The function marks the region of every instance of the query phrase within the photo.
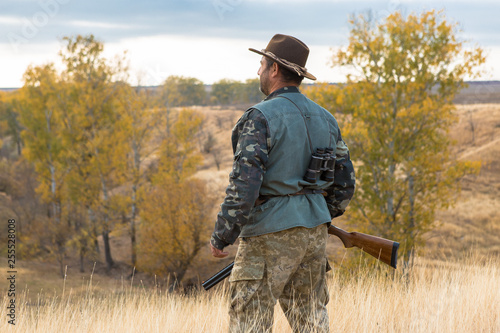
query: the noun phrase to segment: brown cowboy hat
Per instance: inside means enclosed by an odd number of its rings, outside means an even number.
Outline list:
[[[288,35],[276,34],[272,38],[266,48],[260,51],[249,47],[249,50],[270,58],[286,68],[296,73],[300,76],[302,76],[312,80],[316,80],[316,77],[309,73],[305,67],[309,52],[309,48],[303,42],[296,38]]]

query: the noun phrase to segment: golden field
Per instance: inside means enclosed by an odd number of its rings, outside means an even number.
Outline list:
[[[331,274],[329,282],[330,300],[328,306],[331,332],[437,332],[441,333],[472,332],[500,332],[500,269],[498,263],[490,261],[479,263],[470,256],[467,262],[442,264],[418,259],[415,267],[409,275],[403,276],[400,270],[393,276],[382,269],[378,274],[362,268],[354,275]],[[43,292],[35,293],[26,288],[17,299],[17,317],[15,326],[9,325],[6,320],[7,296],[1,300],[2,318],[0,325],[1,332],[149,332],[223,332],[227,330],[228,320],[227,312],[228,302],[225,286],[209,291],[197,291],[191,294],[166,293],[160,289],[141,287],[132,288],[128,283],[111,291],[101,292],[90,279],[78,289],[64,289],[58,294],[50,296]],[[292,332],[281,310],[277,305],[273,332]]]

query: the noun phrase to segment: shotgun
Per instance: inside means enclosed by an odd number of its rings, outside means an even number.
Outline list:
[[[343,243],[345,248],[357,247],[372,256],[396,269],[397,267],[397,252],[400,244],[397,242],[374,236],[357,232],[347,232],[340,228],[331,225],[328,230],[328,233],[339,237]],[[229,276],[235,262],[233,262],[211,277],[202,283],[203,289],[208,290]]]

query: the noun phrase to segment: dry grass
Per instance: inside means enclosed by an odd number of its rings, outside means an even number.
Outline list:
[[[331,300],[328,306],[331,332],[500,332],[500,266],[492,260],[480,264],[469,258],[466,263],[442,263],[419,260],[409,276],[403,276],[400,269],[395,275],[371,272],[361,269],[355,274],[349,277],[337,274],[331,274],[329,284]],[[228,305],[227,296],[223,289],[197,292],[189,296],[147,288],[133,288],[126,286],[107,292],[97,292],[91,282],[78,291],[67,289],[57,296],[33,295],[26,289],[17,300],[17,320],[15,326],[8,325],[6,317],[7,296],[0,301],[1,313],[0,331],[6,332],[225,332],[228,324],[227,309]],[[291,332],[281,310],[276,306],[274,332]]]

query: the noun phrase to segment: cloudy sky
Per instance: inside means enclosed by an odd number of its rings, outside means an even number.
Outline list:
[[[348,19],[350,15],[371,13],[375,20],[383,20],[391,11],[400,10],[405,14],[433,9],[443,9],[448,19],[459,23],[462,31],[459,36],[486,50],[488,55],[487,73],[482,80],[500,80],[500,1],[494,0],[458,1],[398,0],[378,1],[332,0],[109,0],[0,0],[0,88],[22,86],[22,74],[30,64],[39,65],[49,62],[59,63],[57,53],[62,47],[61,38],[65,36],[92,34],[105,43],[105,56],[110,58],[125,51],[130,63],[132,81],[139,77],[144,85],[157,85],[170,75],[179,75],[196,77],[206,83],[212,83],[223,78],[242,80],[256,77],[260,59],[258,55],[248,51],[248,47],[259,49],[265,48],[270,38],[277,32],[296,36],[310,46],[311,52],[307,66],[308,70],[322,81],[338,82],[344,80],[345,70],[331,68],[328,63],[333,49],[347,45],[349,29]]]

